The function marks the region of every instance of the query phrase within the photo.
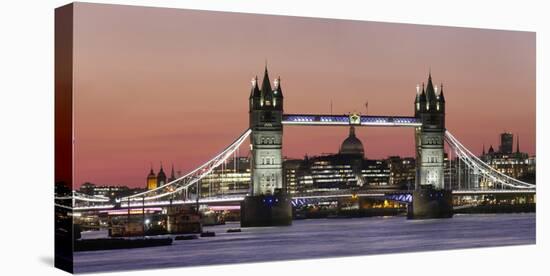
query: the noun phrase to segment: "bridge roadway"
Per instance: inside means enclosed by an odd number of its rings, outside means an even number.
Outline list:
[[[355,196],[360,197],[364,197],[381,198],[393,195],[402,195],[411,194],[410,190],[382,190],[362,191],[351,191],[347,190],[327,193],[328,192],[317,193],[299,194],[291,196],[293,200],[300,199],[309,199],[342,198]],[[508,194],[536,194],[536,189],[511,189],[507,190],[453,190],[452,194],[456,196],[473,195]],[[197,204],[197,200],[168,200],[149,202],[144,202],[137,200],[130,202],[130,208],[135,209],[145,208],[164,207],[182,205],[190,205]],[[218,197],[200,198],[198,204],[209,204],[213,205],[226,204],[237,204],[244,200],[245,194],[238,194],[236,195],[227,195]],[[72,208],[73,211],[103,211],[128,208],[128,202],[120,202],[118,205],[113,203],[90,206],[77,206]]]

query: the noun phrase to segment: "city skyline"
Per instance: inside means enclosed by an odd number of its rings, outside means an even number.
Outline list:
[[[180,170],[173,164],[166,164],[162,161],[159,161],[157,165],[152,162],[147,171],[148,175],[147,179],[147,183],[149,183],[149,177],[153,171],[155,178],[155,184],[157,181],[157,176],[160,172],[161,168],[166,175],[173,176],[176,178],[183,176],[185,172]],[[500,151],[501,144],[500,140],[498,145],[491,145],[482,149],[483,152],[478,156],[483,159],[492,154],[492,150],[497,154],[501,154],[505,156],[512,156],[520,150],[517,143],[513,144],[510,154]],[[285,161],[296,161],[298,160],[303,161],[309,159],[332,157],[340,155],[340,148],[334,152],[321,153],[316,155],[307,155],[299,157],[290,157],[284,156]],[[112,187],[116,186],[143,189],[150,189],[139,185],[134,186],[118,185],[111,183],[94,183],[86,181],[88,182],[80,183],[80,186],[87,184],[91,184],[100,187]],[[365,158],[365,160],[380,161],[390,162],[395,157],[401,158],[398,160],[405,160],[410,158],[414,160],[417,159],[413,156],[408,156],[394,155],[373,159]],[[250,155],[242,155],[238,156],[234,155],[236,159],[244,158],[248,159]],[[232,166],[233,162],[233,157],[228,159],[228,166]],[[174,178],[170,179],[166,182],[169,182]],[[522,150],[518,153],[524,153]],[[455,156],[453,159],[459,158]],[[445,153],[448,153],[447,149]],[[344,138],[342,142],[344,142]]]
[[[365,105],[368,100],[368,115],[397,115],[412,116],[416,85],[426,81],[430,69],[436,85],[443,81],[447,106],[447,128],[478,155],[484,146],[498,148],[499,133],[508,131],[520,137],[522,151],[535,154],[535,76],[534,33],[335,20],[304,18],[178,10],[93,5],[81,11],[76,21],[75,54],[75,127],[76,186],[85,182],[143,187],[151,163],[163,162],[166,169],[172,163],[183,172],[197,167],[225,147],[247,127],[248,113],[247,108],[251,77],[262,78],[264,63],[267,58],[271,80],[280,75],[285,101],[285,113],[329,113],[340,114],[351,112],[365,113]],[[340,143],[347,135],[347,128],[307,127],[286,126],[284,130],[284,155],[290,157],[337,152]],[[414,156],[413,130],[397,128],[359,128],[356,135],[364,142],[367,158],[381,159],[391,155]],[[200,22],[202,32],[194,32],[192,22]],[[407,37],[411,45],[407,48],[398,43]],[[97,13],[102,13],[102,21],[97,21]],[[208,22],[215,15],[218,23]],[[140,28],[139,35],[130,30]]]

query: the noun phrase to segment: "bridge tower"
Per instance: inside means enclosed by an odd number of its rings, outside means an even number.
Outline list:
[[[415,190],[413,193],[413,202],[409,210],[409,218],[440,218],[452,216],[452,194],[450,186],[446,188],[444,184],[444,137],[446,129],[445,126],[445,101],[442,84],[439,91],[433,84],[430,71],[427,85],[422,84],[422,90],[417,86],[417,94],[415,100],[415,117],[419,118],[422,123],[420,127],[415,127],[416,161],[416,177]]]
[[[250,109],[249,111],[250,119],[252,153],[251,168],[252,182],[253,186],[252,191],[253,195],[274,195],[275,191],[283,188],[282,161],[282,134],[283,96],[279,78],[275,79],[273,90],[270,82],[267,68],[266,66],[260,90],[258,87],[257,78],[253,79],[252,84],[252,91],[249,99],[250,103]]]
[[[283,166],[282,150],[283,128],[282,124],[283,110],[283,96],[280,78],[275,79],[272,88],[266,64],[261,87],[259,86],[257,77],[252,80],[252,86],[249,101],[249,120],[251,132],[251,193],[245,199],[241,205],[241,227],[286,225],[290,225],[292,220],[290,201],[283,186]]]

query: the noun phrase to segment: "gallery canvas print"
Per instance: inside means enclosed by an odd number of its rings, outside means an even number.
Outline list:
[[[77,273],[243,263],[534,244],[536,220],[535,32],[481,29],[132,6],[72,3],[55,10],[55,267]]]

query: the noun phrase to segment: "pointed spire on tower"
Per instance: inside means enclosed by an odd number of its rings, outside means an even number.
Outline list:
[[[427,101],[432,102],[436,100],[436,96],[434,87],[432,81],[431,72],[431,68],[430,71],[427,85],[426,89],[426,93]]]
[[[175,179],[174,166],[172,162],[171,171],[171,179],[174,180]]]
[[[283,98],[283,96],[281,84],[281,79],[279,75],[275,80],[274,82],[275,84],[274,92],[274,96],[279,98]]]
[[[419,100],[420,104],[420,108],[421,112],[423,110],[425,111],[427,108],[427,104],[428,100],[426,96],[426,90],[424,84],[424,82],[422,82],[422,93],[420,93],[420,98]]]
[[[271,86],[271,84],[269,78],[267,66],[267,59],[266,61],[264,75],[261,88],[261,97],[260,102],[262,106],[272,106],[273,104],[273,92]]]
[[[485,146],[483,143],[482,155],[483,157],[486,153],[485,150]]]
[[[445,100],[443,92],[443,83],[441,83],[440,86],[439,100],[442,102],[445,102]]]
[[[258,97],[262,96],[260,94],[260,91],[258,87],[258,78],[256,75],[251,81],[252,86],[250,96],[250,98]]]
[[[425,85],[423,81],[422,86],[422,91],[419,98],[419,101],[422,103],[426,102],[427,98],[426,100]],[[425,106],[421,107],[424,108],[424,107]]]
[[[261,90],[261,92],[264,96],[265,98],[266,93],[270,93],[272,91],[270,82],[268,72],[267,63],[267,59],[266,62],[264,74]]]

